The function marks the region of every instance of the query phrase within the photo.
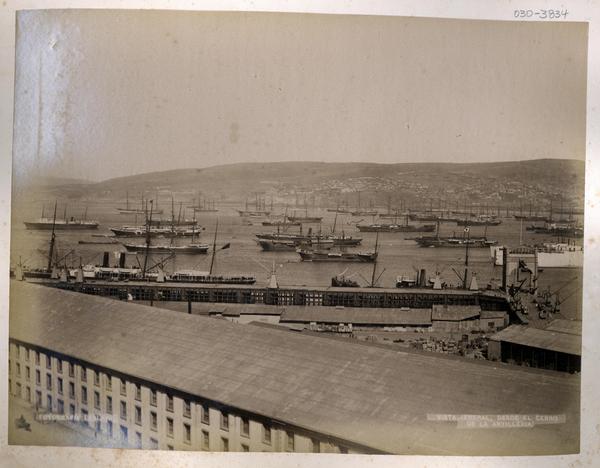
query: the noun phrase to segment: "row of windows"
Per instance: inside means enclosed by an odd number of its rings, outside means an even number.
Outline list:
[[[107,389],[112,389],[112,376],[92,370],[94,384],[99,387],[101,378],[104,377]],[[240,433],[242,437],[250,438],[250,422],[248,418],[241,417],[240,422]],[[269,445],[273,444],[271,429],[268,425],[262,424],[262,442]],[[230,415],[221,411],[220,416],[220,430],[229,431],[230,425]],[[201,420],[203,424],[210,425],[210,413],[207,405],[200,405]],[[150,430],[158,431],[158,416],[156,411],[149,411]],[[285,450],[294,451],[295,447],[293,432],[286,432]],[[88,385],[80,385],[80,400],[83,405],[88,405]],[[134,423],[142,426],[142,406],[134,405]],[[128,409],[126,401],[119,401],[119,415],[122,420],[127,420]],[[101,395],[99,391],[93,389],[93,405],[96,410],[101,410]],[[184,421],[183,426],[184,441],[189,443],[191,439],[191,425]],[[183,399],[183,416],[191,419],[191,402]],[[168,437],[173,437],[173,418],[166,416],[166,433]],[[56,377],[56,390],[59,395],[64,395],[64,381],[62,377]],[[173,396],[166,394],[166,411],[174,412],[174,405]],[[106,413],[113,414],[113,397],[109,395],[106,398]],[[157,407],[157,391],[150,388],[150,403],[151,407]],[[53,390],[53,374],[46,373],[46,390]],[[68,394],[71,399],[75,399],[75,382],[68,381]],[[121,395],[127,396],[127,381],[119,379]],[[80,381],[87,383],[87,368],[80,366]],[[141,401],[141,385],[133,384],[135,388],[135,401]],[[62,399],[57,398],[57,408],[59,413],[64,414],[64,403]],[[42,394],[40,390],[36,390],[36,404],[42,406]],[[31,403],[31,389],[28,385],[25,390],[25,399]],[[41,386],[41,371],[36,368],[36,384]],[[68,361],[69,375],[74,376],[76,367]],[[52,410],[52,395],[47,395],[46,406]],[[16,362],[16,375],[21,377],[21,364]],[[20,398],[22,394],[21,383],[17,383],[17,394]],[[31,369],[26,365],[26,379],[29,380]],[[75,406],[71,404],[69,408],[72,415],[75,410]],[[17,356],[20,356],[20,347],[16,346]],[[62,369],[62,361],[56,360],[61,363],[57,370]],[[208,433],[202,429],[202,440],[204,440],[204,432]],[[30,351],[25,347],[27,357]],[[87,409],[80,410],[87,415]],[[9,373],[11,362],[9,358]],[[51,363],[49,356],[46,360]]]
[[[183,442],[190,445],[192,437],[192,426],[188,423],[183,423]],[[295,435],[291,432],[286,430],[286,451],[295,451]],[[248,418],[241,418],[241,436],[250,437],[250,426]],[[272,435],[270,427],[263,424],[262,428],[263,434],[262,439],[264,443],[271,444]],[[174,420],[170,417],[166,417],[166,431],[167,437],[174,437]],[[204,450],[209,450],[209,432],[201,429],[201,445]],[[157,431],[157,412],[150,411],[150,426],[152,430]],[[135,405],[135,423],[141,426],[142,409]],[[56,410],[58,414],[64,414],[64,401],[58,397],[56,404]],[[229,440],[225,437],[221,437],[221,451],[229,451]],[[107,436],[113,437],[113,423],[110,419],[106,421]],[[47,395],[46,402],[46,407],[50,412],[54,410],[52,395]],[[88,410],[81,409],[82,417],[81,422],[84,426],[88,426]],[[121,419],[125,419],[127,414],[126,402],[121,401],[120,412]],[[43,406],[41,390],[36,390],[35,405]],[[221,428],[228,428],[229,420],[229,415],[221,415]],[[317,440],[312,438],[311,442],[313,451],[318,452],[321,443]],[[31,388],[26,385],[24,399],[31,402]],[[120,426],[121,432],[121,439],[127,441],[127,426]],[[19,398],[23,397],[21,384],[17,382],[15,394]],[[107,411],[112,413],[112,398],[107,396]],[[101,422],[99,418],[95,423],[95,432],[102,432]],[[141,433],[136,431],[136,446],[141,448]],[[75,417],[75,404],[69,404],[69,415]],[[150,447],[158,448],[158,441],[150,437]],[[95,391],[95,406],[99,409],[99,393]],[[241,443],[241,451],[249,452],[249,445]]]

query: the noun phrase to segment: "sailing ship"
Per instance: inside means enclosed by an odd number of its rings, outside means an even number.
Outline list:
[[[247,198],[245,204],[245,210],[237,210],[240,216],[245,217],[262,217],[271,215],[273,202],[271,200],[271,210],[266,210],[266,203],[264,199],[260,198],[257,193],[255,203],[254,201],[255,209],[253,210],[251,209]]]
[[[306,208],[304,216],[297,216],[295,211],[293,216],[289,216],[287,217],[288,221],[294,223],[321,223],[323,217],[313,216],[308,216],[308,209]]]
[[[206,254],[209,249],[209,245],[207,244],[192,243],[180,246],[172,245],[153,245],[147,246],[144,244],[132,244],[126,243],[122,245],[130,252],[147,252],[151,254]]]
[[[360,232],[429,232],[433,232],[436,228],[436,224],[414,225],[410,225],[408,221],[408,213],[405,217],[405,224],[401,225],[397,223],[397,219],[394,219],[394,223],[374,223],[366,225],[357,224],[356,225]]]
[[[128,192],[126,192],[126,208],[118,207],[117,210],[120,214],[135,214],[146,215],[148,211],[147,200],[144,200],[143,193],[141,199],[141,208],[133,208],[129,206]],[[162,214],[163,210],[157,208],[157,206],[154,210],[154,214]],[[158,207],[158,200],[157,205]]]
[[[302,261],[321,262],[362,262],[371,263],[376,261],[377,256],[377,252],[347,252],[335,251],[312,250],[300,249],[296,252],[300,255]]]
[[[501,224],[502,222],[501,220],[493,216],[485,215],[481,215],[469,218],[465,218],[461,220],[456,220],[457,226],[496,226]]]
[[[137,226],[123,226],[119,227],[114,227],[108,228],[113,232],[115,236],[122,237],[144,237],[148,235],[152,237],[192,237],[198,234],[198,229],[193,226],[190,228],[175,227]]]
[[[193,201],[192,208],[195,212],[205,212],[209,213],[212,212],[216,212],[220,211],[215,207],[215,201],[211,200],[203,199],[199,196],[198,200],[199,200],[197,205],[195,204],[195,200]]]
[[[64,215],[64,219],[49,218],[44,216],[44,206],[42,209],[42,216],[36,221],[24,221],[27,230],[86,230],[97,229],[99,225],[98,221],[91,220],[87,220],[87,207],[83,219],[77,219],[73,217],[67,218],[67,209],[65,205]]]

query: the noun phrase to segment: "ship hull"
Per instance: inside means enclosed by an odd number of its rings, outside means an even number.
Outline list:
[[[187,255],[196,254],[207,254],[209,247],[208,245],[192,246],[173,246],[171,247],[167,246],[163,247],[159,246],[152,246],[146,247],[145,245],[125,244],[123,245],[129,252],[144,253],[147,251],[152,254],[189,254]]]
[[[343,253],[339,254],[326,252],[322,252],[298,251],[302,261],[311,262],[344,262],[367,263],[374,263],[377,257],[377,253]]]
[[[360,232],[393,232],[391,233],[400,232],[433,232],[436,226],[434,225],[410,226],[412,225],[385,225],[356,225]]]
[[[57,224],[49,223],[25,222],[26,229],[29,230],[91,230],[97,229],[99,225],[98,223],[88,223],[84,224],[78,223],[55,223]]]

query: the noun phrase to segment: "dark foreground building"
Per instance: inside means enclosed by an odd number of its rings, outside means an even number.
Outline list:
[[[299,335],[267,327],[251,326],[12,281],[10,306],[10,399],[36,408],[37,413],[76,420],[61,422],[88,434],[94,445],[208,451],[261,451],[435,454],[543,454],[576,453],[579,448],[579,376],[543,370],[521,368],[500,363],[475,362],[366,346],[338,340]]]

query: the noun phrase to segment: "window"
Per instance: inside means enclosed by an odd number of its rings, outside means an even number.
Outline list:
[[[36,393],[36,405],[41,406],[42,402],[42,395],[41,391],[37,390]]]
[[[495,325],[493,321],[492,322],[488,322],[488,328],[494,328],[494,324]]]
[[[229,415],[227,414],[221,413],[220,425],[222,430],[228,431],[229,427]]]
[[[139,425],[143,424],[142,423],[142,414],[141,407],[137,406],[135,406],[135,423]]]
[[[247,437],[249,437],[249,420],[246,418],[241,418],[241,435]]]
[[[100,375],[98,371],[94,371],[94,384],[95,386],[99,386],[100,384]]]
[[[153,449],[158,449],[158,443],[157,439],[154,438],[150,438],[150,448]]]
[[[120,379],[120,393],[122,396],[126,396],[127,394],[126,382],[122,379]]]
[[[150,390],[150,405],[155,406],[157,406],[157,395],[156,390]]]
[[[167,395],[166,398],[167,398],[167,402],[166,407],[167,411],[172,412],[173,412],[173,397],[169,395]]]
[[[39,351],[36,351],[35,356],[35,364],[38,365],[40,364],[40,355]]]
[[[128,439],[128,430],[126,426],[121,425],[120,428],[120,437],[123,442],[126,442]]]
[[[20,359],[21,350],[19,345],[16,345],[16,351],[17,359]]]
[[[208,431],[204,430],[202,430],[202,449],[205,450],[209,450],[209,435]]]
[[[189,401],[185,400],[184,399],[183,406],[183,416],[188,418],[191,417],[191,405]]]
[[[71,398],[75,398],[75,389],[74,384],[73,382],[69,382],[69,397]]]
[[[30,352],[29,348],[25,348],[25,360],[28,362],[30,358]]]
[[[94,408],[99,409],[100,409],[100,394],[98,391],[94,391]]]
[[[50,356],[46,356],[46,367],[47,369],[51,369],[51,358]]]
[[[173,437],[173,419],[168,417],[166,418],[167,424],[167,436],[172,437]]]
[[[63,379],[59,377],[57,380],[57,389],[58,393],[62,395],[63,393]]]
[[[36,370],[36,384],[39,385],[41,384],[41,374],[39,370]]]
[[[69,413],[71,417],[74,417],[75,415],[75,406],[74,404],[70,404],[69,407]]]
[[[81,424],[84,426],[88,426],[88,411],[84,409],[81,410],[82,415]]]
[[[120,404],[120,415],[121,419],[126,419],[127,415],[127,406],[125,401],[121,401]]]
[[[202,405],[201,410],[201,422],[205,424],[210,424],[209,408],[205,405]]]
[[[111,396],[107,396],[106,401],[106,409],[107,413],[112,414],[113,411],[112,398]]]
[[[47,374],[46,385],[47,389],[50,390],[52,389],[52,378],[51,374]]]
[[[174,448],[173,445],[169,445],[168,443],[167,448],[170,452],[171,451],[175,449]]]
[[[86,368],[82,366],[81,368],[80,377],[82,382],[87,382],[87,370]]]
[[[27,402],[30,402],[31,400],[31,389],[28,385],[26,388],[26,396],[25,398]]]
[[[112,421],[108,420],[107,423],[107,434],[109,438],[112,438],[113,436],[113,425]]]
[[[136,432],[135,434],[136,438],[136,447],[140,449],[142,448],[142,435],[140,432]]]
[[[22,391],[21,384],[17,382],[16,387],[16,396],[20,398],[22,394]]]
[[[287,441],[286,447],[287,451],[294,451],[295,449],[295,444],[294,435],[292,432],[286,431],[286,435]]]
[[[316,439],[311,439],[312,451],[314,453],[320,453],[320,442]]]
[[[101,421],[99,416],[97,416],[97,418],[95,422],[95,432],[97,433],[101,433]]]
[[[63,363],[61,359],[57,359],[56,364],[57,362],[57,372],[62,374],[63,368]]]
[[[241,446],[242,452],[249,452],[249,446],[245,444],[242,444]]]
[[[229,442],[227,438],[223,437],[221,439],[222,451],[224,452],[228,452],[229,450]]]
[[[137,384],[135,386],[135,398],[137,401],[141,401],[141,386]]]
[[[30,367],[28,366],[26,366],[26,380],[30,381]]]
[[[263,442],[270,445],[271,443],[271,428],[267,425],[263,424]]]
[[[150,412],[150,417],[151,429],[155,431],[157,430],[157,413],[153,411]]]
[[[74,377],[74,366],[73,364],[69,362],[68,365],[68,371],[69,377]]]
[[[184,422],[183,428],[184,426],[184,442],[189,444],[190,442],[191,444],[191,427],[189,424],[185,423]]]
[[[57,410],[58,414],[64,414],[64,404],[63,400],[59,399],[57,401]]]
[[[82,404],[87,405],[87,390],[86,386],[81,386],[81,398]]]
[[[108,391],[112,391],[112,377],[108,375],[106,375],[106,388]]]
[[[21,370],[20,363],[17,362],[16,365],[16,372],[17,376],[20,376],[21,374]]]

